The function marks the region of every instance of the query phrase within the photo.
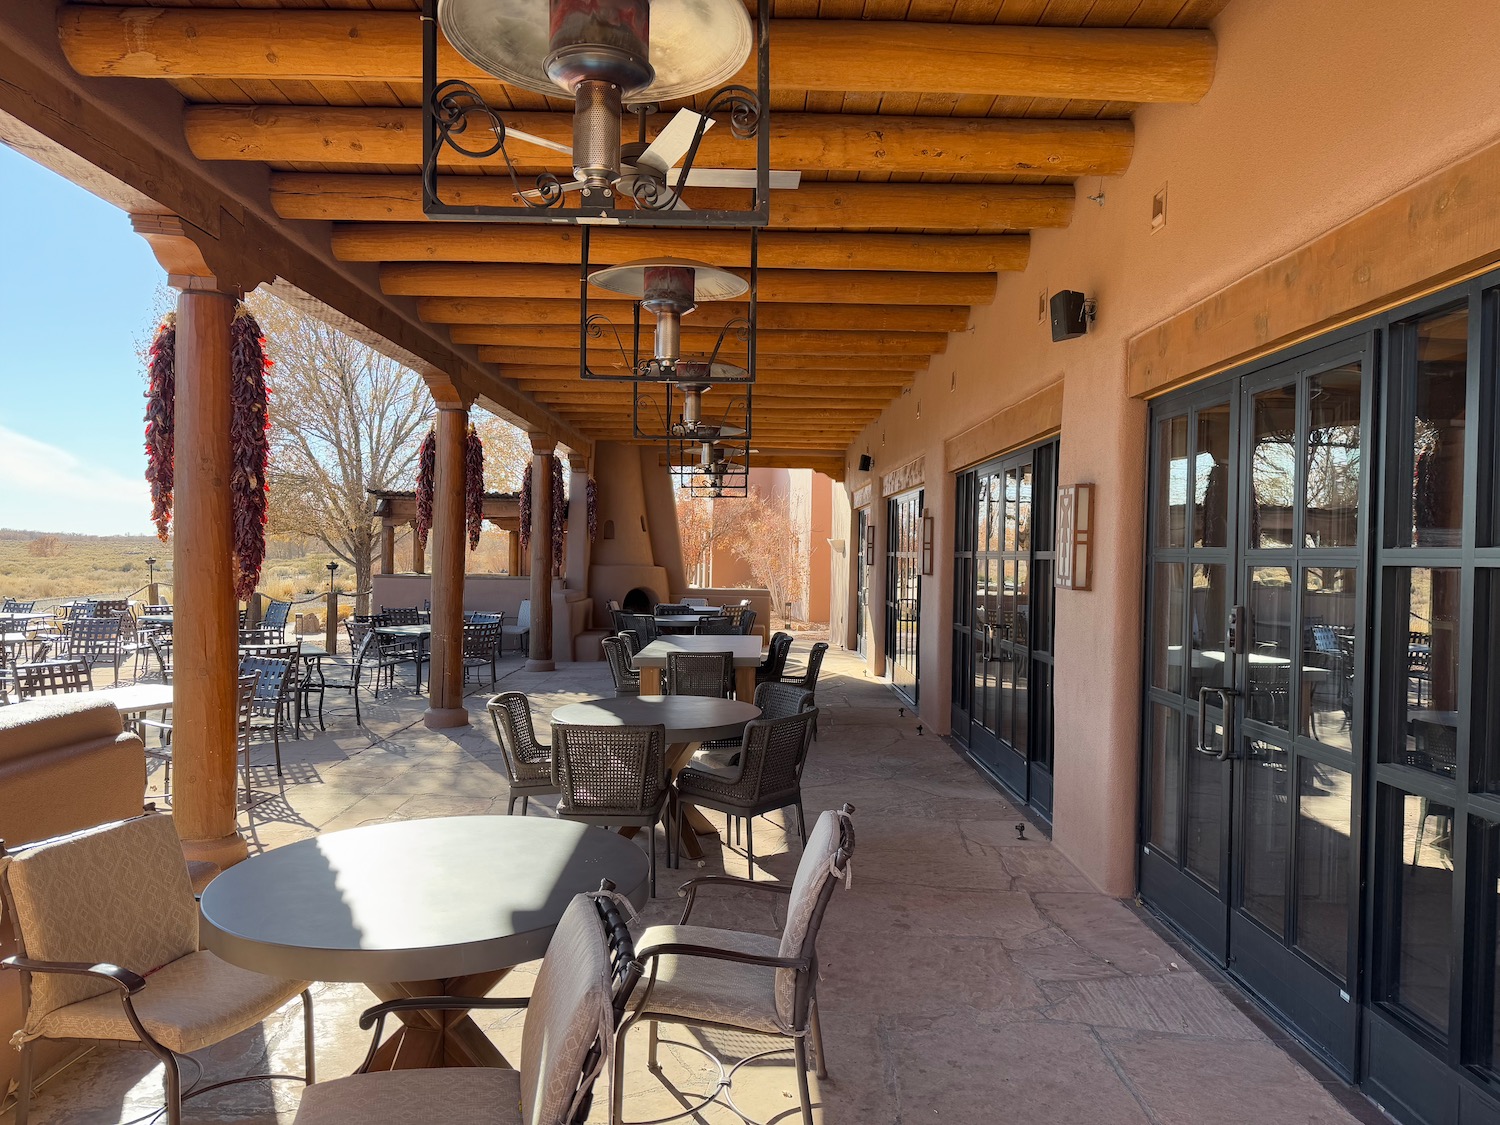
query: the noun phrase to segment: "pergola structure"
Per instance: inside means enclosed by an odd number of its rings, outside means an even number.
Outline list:
[[[395,545],[398,529],[405,527],[415,528],[417,517],[416,493],[410,490],[366,490],[373,502],[372,512],[381,522],[380,557],[381,573],[390,574],[396,571]],[[519,509],[518,494],[487,492],[482,494],[482,518],[494,527],[508,533],[508,573],[512,576],[526,574],[519,551]],[[425,570],[425,548],[414,534],[411,543],[412,572],[421,573]]]

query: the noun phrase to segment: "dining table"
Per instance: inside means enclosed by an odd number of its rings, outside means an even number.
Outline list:
[[[543,957],[557,923],[575,895],[598,889],[605,878],[638,908],[648,897],[649,860],[635,843],[591,826],[539,817],[476,815],[389,821],[319,835],[261,853],[221,872],[204,889],[200,903],[202,946],[230,964],[269,975],[298,980],[363,983],[382,1001],[428,996],[483,997],[515,966]],[[466,1010],[400,1012],[400,1027],[378,1047],[371,1069],[456,1066],[511,1066]]]
[[[657,695],[663,691],[664,676],[668,655],[673,652],[730,652],[733,657],[736,698],[746,702],[753,701],[755,689],[755,674],[763,659],[760,637],[755,635],[707,635],[703,636],[673,636],[661,637],[642,648],[631,660],[641,675],[640,691],[642,695]]]
[[[421,669],[425,660],[432,631],[431,623],[406,625],[384,625],[376,626],[373,631],[376,635],[391,638],[401,638],[413,640],[416,646],[416,658],[414,662],[414,687],[419,693],[421,689]]]
[[[666,766],[673,775],[689,764],[700,743],[739,736],[748,722],[760,717],[761,710],[749,702],[698,696],[643,694],[573,702],[555,708],[550,717],[553,724],[600,726],[664,726],[668,745]],[[686,858],[699,859],[704,856],[696,835],[718,835],[718,829],[696,808],[688,804],[683,811],[692,832],[685,833],[679,845]],[[626,829],[623,835],[634,835],[635,829]]]
[[[137,683],[117,687],[97,689],[91,694],[94,700],[106,700],[112,703],[122,715],[144,714],[150,712],[171,710],[173,705],[173,684]]]

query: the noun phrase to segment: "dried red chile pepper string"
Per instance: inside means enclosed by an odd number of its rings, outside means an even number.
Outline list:
[[[597,502],[598,494],[597,483],[594,478],[588,477],[586,484],[586,513],[588,538],[591,543],[596,540],[598,528],[597,513]]]
[[[145,417],[145,450],[147,457],[146,478],[150,486],[152,501],[152,516],[160,541],[167,542],[172,512],[174,481],[175,369],[175,316],[169,314],[159,327],[149,350],[147,405]]]
[[[466,525],[470,551],[476,550],[479,544],[483,521],[484,465],[484,454],[482,442],[472,422],[468,431],[465,454],[465,479]]]
[[[566,525],[566,501],[564,493],[564,477],[561,457],[553,456],[551,460],[552,552],[552,568],[554,575],[562,572],[564,559],[564,544]]]
[[[237,599],[247,600],[253,597],[265,557],[268,488],[269,430],[268,392],[265,375],[272,362],[265,353],[265,339],[257,322],[245,306],[240,305],[231,327],[231,491]]]
[[[419,550],[425,550],[429,532],[432,525],[433,513],[436,447],[435,428],[429,431],[422,444],[419,455],[415,502],[417,515],[415,533]]]
[[[518,499],[518,526],[519,544],[522,551],[528,550],[531,536],[532,490],[533,471],[532,462],[528,461],[523,472],[523,478]]]

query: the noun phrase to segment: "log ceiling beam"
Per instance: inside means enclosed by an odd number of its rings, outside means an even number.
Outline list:
[[[813,171],[1003,175],[1100,176],[1123,174],[1129,164],[1135,139],[1130,121],[877,116],[779,113],[771,117],[771,159],[774,167]],[[418,109],[265,104],[252,106],[210,105],[187,106],[183,119],[188,146],[200,159],[383,166],[380,170],[419,169],[422,159],[421,113]],[[734,139],[723,126],[706,133],[695,168],[742,168],[754,165],[754,145]],[[573,118],[570,113],[505,112],[507,126],[571,146]],[[566,165],[566,157],[516,140],[509,147],[518,171],[533,173]],[[451,154],[440,159],[440,167],[506,172],[500,155],[482,162]]]
[[[1138,102],[1196,102],[1206,94],[1214,75],[1216,40],[1208,31],[967,25],[884,21],[776,20],[772,21],[771,83],[776,90],[882,93],[896,80],[909,93],[1060,98]],[[70,64],[85,75],[148,78],[209,78],[265,80],[419,80],[421,24],[417,12],[143,8],[66,5],[59,11],[59,35]],[[443,41],[438,64],[446,78],[487,78]],[[753,57],[736,81],[754,86]]]
[[[1008,185],[803,182],[795,191],[775,191],[771,195],[770,230],[821,230],[846,228],[947,230],[980,233],[1066,227],[1073,214],[1075,191],[1071,185]],[[271,203],[280,217],[289,219],[371,222],[424,222],[419,176],[318,173],[274,173],[271,178]],[[444,186],[444,198],[455,205],[514,206],[514,189],[506,176],[450,177]],[[705,189],[692,192],[692,202],[701,208],[744,209],[751,205],[751,192]]]
[[[994,274],[918,272],[778,270],[762,269],[759,275],[758,298],[760,302],[805,304],[810,303],[917,305],[989,305],[998,284]],[[577,266],[438,263],[385,263],[380,270],[381,286],[387,294],[424,297],[577,298],[579,280]],[[599,290],[598,297],[602,301],[626,298]]]
[[[955,235],[817,232],[766,232],[759,241],[760,268],[798,270],[860,270],[988,273],[1025,270],[1029,255],[1028,234]],[[335,256],[344,261],[379,262],[462,262],[528,264],[571,264],[580,262],[582,231],[573,227],[430,222],[410,224],[349,224],[336,227],[331,240]],[[695,258],[725,268],[750,266],[750,239],[741,231],[636,229],[601,229],[591,233],[590,264],[601,266],[661,255]]]
[[[893,396],[913,381],[913,373],[893,370],[848,370],[829,367],[813,368],[805,365],[794,368],[779,368],[761,363],[754,385],[759,389],[769,388],[776,389],[795,387],[839,388],[841,392],[845,389],[878,388]],[[526,390],[560,384],[595,386],[608,385],[609,381],[581,381],[574,351],[571,364],[557,365],[534,363],[502,365],[496,369],[500,376]]]
[[[829,453],[811,450],[800,453],[794,451],[782,452],[777,451],[769,452],[757,446],[757,452],[753,457],[752,468],[804,468],[819,472],[837,481],[843,481],[846,468],[842,453]],[[659,459],[660,464],[667,465],[671,462],[664,452]]]
[[[757,309],[758,327],[763,330],[780,331],[827,329],[842,331],[951,332],[967,329],[970,311],[964,306],[917,306],[764,304]],[[421,317],[428,322],[464,326],[578,326],[581,314],[580,302],[542,299],[426,298],[417,302]],[[720,328],[733,319],[748,316],[749,306],[743,302],[706,302],[683,319],[684,328]]]
[[[847,370],[853,367],[862,367],[869,370],[908,374],[925,369],[930,361],[930,355],[890,355],[872,354],[828,356],[820,355],[804,355],[790,356],[773,353],[758,358],[757,378],[772,368],[787,371]],[[562,367],[571,366],[577,372],[578,348],[534,348],[481,345],[478,350],[480,359],[490,363]]]
[[[853,385],[829,381],[818,384],[774,384],[758,381],[753,385],[756,402],[769,401],[805,404],[810,400],[827,400],[841,404],[885,403],[898,395],[901,388],[896,386],[872,384]],[[528,392],[539,400],[575,400],[631,398],[631,384],[617,384],[624,388],[623,392],[601,390],[601,383],[580,380],[576,375],[571,381],[531,381],[523,384]]]
[[[939,333],[845,332],[812,330],[788,332],[761,331],[756,334],[757,356],[845,355],[874,354],[937,354],[945,352],[949,336]],[[578,348],[579,329],[560,327],[453,328],[450,335],[455,343],[535,348]],[[684,328],[681,333],[682,346],[689,352],[711,353],[720,339],[717,331]],[[619,354],[620,342],[610,334],[588,341],[590,351]],[[730,337],[719,352],[730,363],[746,355],[745,343]],[[618,326],[629,348],[628,324]],[[651,338],[649,329],[643,333],[643,345],[649,349]]]

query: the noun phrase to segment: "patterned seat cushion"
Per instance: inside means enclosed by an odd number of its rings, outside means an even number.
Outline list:
[[[634,995],[638,1004],[644,996],[644,1017],[671,1021],[674,1017],[724,1024],[774,1034],[782,1033],[786,1028],[776,1015],[775,969],[710,958],[666,955],[647,961],[647,974],[655,963],[655,984],[647,995],[644,980]],[[656,945],[680,942],[773,957],[778,955],[780,937],[698,926],[652,926],[636,938],[637,949],[644,953]]]
[[[266,1018],[307,987],[306,982],[277,979],[230,965],[206,950],[184,956],[149,975],[146,988],[134,997],[134,1008],[149,1032],[160,1042],[177,1053],[186,1054],[227,1039]],[[42,1018],[33,1029],[42,1037],[139,1041],[125,1014],[118,990],[111,988],[109,992],[55,1009]]]
[[[484,1067],[402,1070],[357,1075],[308,1086],[303,1096],[293,1125],[482,1125],[509,1125],[522,1122],[519,1072],[511,1070]]]

